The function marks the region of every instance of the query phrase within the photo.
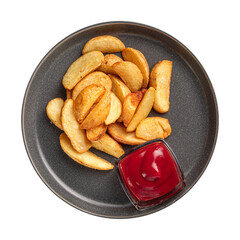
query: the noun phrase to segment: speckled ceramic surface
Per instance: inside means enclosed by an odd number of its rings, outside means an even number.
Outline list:
[[[216,99],[212,86],[204,69],[192,53],[178,41],[169,35],[157,29],[142,24],[127,22],[111,22],[91,26],[76,32],[66,38],[56,45],[43,59],[37,67],[31,78],[25,94],[22,112],[22,123],[23,137],[28,155],[36,171],[47,186],[62,199],[71,205],[83,211],[100,216],[116,218],[126,218],[146,215],[164,208],[173,203],[187,193],[200,177],[208,165],[215,146],[218,128],[218,113]],[[48,101],[56,97],[61,97],[65,99],[65,91],[61,82],[63,76],[70,64],[79,57],[84,44],[92,37],[107,34],[113,35],[121,39],[127,47],[132,47],[141,51],[145,56],[149,64],[150,69],[160,60],[166,59],[173,61],[170,101],[170,109],[168,113],[160,115],[169,119],[172,129],[172,134],[165,140],[169,144],[179,160],[186,182],[186,186],[184,190],[162,205],[143,211],[137,211],[131,204],[120,185],[115,171],[104,172],[90,169],[80,165],[69,158],[62,150],[59,143],[60,130],[50,123],[45,111]],[[102,157],[114,163],[114,158],[108,155],[93,149],[92,151]],[[154,116],[159,114],[153,111],[149,115]],[[124,146],[125,150],[130,147]]]

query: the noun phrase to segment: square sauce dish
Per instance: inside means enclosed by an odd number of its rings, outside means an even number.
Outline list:
[[[115,162],[116,169],[121,186],[130,200],[137,210],[143,210],[160,204],[172,197],[179,192],[185,187],[185,180],[177,159],[174,153],[167,143],[162,139],[154,139],[136,147],[127,152]]]

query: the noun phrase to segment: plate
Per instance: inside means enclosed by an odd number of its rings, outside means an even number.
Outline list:
[[[208,165],[216,143],[218,128],[218,112],[216,99],[212,85],[205,71],[199,61],[186,47],[173,37],[164,32],[152,27],[137,23],[129,22],[108,22],[91,26],[78,31],[65,38],[48,52],[39,64],[33,74],[27,87],[23,103],[22,114],[22,129],[24,142],[30,161],[44,183],[61,199],[80,210],[99,216],[114,218],[128,218],[146,215],[160,210],[170,205],[187,193],[199,179]],[[138,211],[132,205],[122,189],[114,170],[106,172],[94,170],[80,165],[69,158],[62,150],[59,143],[59,138],[61,131],[51,124],[46,114],[46,104],[55,97],[61,97],[65,99],[66,94],[61,82],[63,76],[71,63],[78,58],[85,43],[90,39],[96,36],[106,34],[112,35],[121,39],[127,47],[132,47],[141,51],[145,56],[149,64],[150,69],[160,60],[166,59],[173,61],[170,101],[170,111],[160,116],[168,118],[172,128],[172,133],[166,140],[176,154],[186,180],[186,185],[185,189],[163,204],[144,211]],[[102,157],[114,163],[114,158],[108,155],[93,149],[92,151]],[[154,116],[160,115],[153,111],[149,115]],[[129,146],[123,146],[127,150]]]

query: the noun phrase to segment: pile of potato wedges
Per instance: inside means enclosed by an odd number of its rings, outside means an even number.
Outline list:
[[[152,109],[160,113],[164,113],[168,111],[170,105],[169,101],[171,76],[172,72],[172,62],[167,60],[162,60],[157,63],[150,72],[148,63],[145,57],[139,50],[132,48],[126,48],[121,40],[113,36],[108,35],[104,35],[90,39],[85,45],[82,51],[82,55],[70,65],[61,82],[66,90],[66,100],[59,98],[52,99],[47,105],[46,109],[47,115],[51,121],[59,128],[64,131],[60,136],[60,144],[64,152],[71,158],[79,163],[88,167],[100,170],[109,170],[113,168],[112,164],[89,151],[91,147],[99,150],[118,158],[124,154],[121,144],[137,145],[156,138],[167,138],[171,133],[171,127],[167,119],[160,117],[147,117]],[[122,52],[122,58],[113,53]]]

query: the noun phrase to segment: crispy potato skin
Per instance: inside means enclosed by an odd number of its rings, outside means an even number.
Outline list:
[[[111,105],[109,114],[106,120],[105,119],[105,124],[108,125],[115,122],[120,116],[122,112],[122,104],[121,102],[112,91],[111,93]]]
[[[89,129],[94,128],[104,123],[108,116],[110,111],[111,103],[111,92],[109,91],[105,91],[105,92],[101,99],[96,105],[90,112],[83,121],[80,125],[80,128],[83,129]]]
[[[148,117],[140,122],[136,130],[136,136],[143,139],[148,141],[153,139],[160,138],[164,139],[170,135],[171,133],[171,127],[169,123],[168,119],[167,119],[160,117]]]
[[[107,130],[107,125],[103,124],[102,124],[98,126],[97,127],[86,130],[86,135],[88,139],[88,140],[93,141],[97,141],[101,139],[105,134]]]
[[[46,109],[46,112],[48,117],[53,124],[60,129],[63,130],[61,120],[61,114],[62,108],[64,104],[64,100],[60,98],[55,98],[48,102]]]
[[[66,92],[66,99],[71,99],[72,97],[72,91],[67,89]]]
[[[127,86],[131,91],[138,91],[142,86],[143,82],[143,78],[142,74],[140,70],[134,63],[127,61],[121,61],[123,62],[118,62],[112,65],[113,70],[119,75],[122,80]]]
[[[97,70],[100,71],[101,71],[107,74],[115,74],[117,73],[113,70],[112,65],[117,62],[124,61],[121,58],[114,54],[108,54],[104,56],[104,60],[103,62]]]
[[[144,96],[139,104],[135,113],[127,127],[126,131],[129,132],[135,131],[139,123],[147,117],[151,110],[154,102],[155,90],[153,87],[150,87],[146,92],[144,95]]]
[[[118,123],[114,123],[108,126],[108,132],[114,139],[120,143],[131,145],[137,145],[141,144],[145,142],[145,140],[141,139],[136,137],[135,132],[126,132],[126,129],[122,124]]]
[[[164,134],[164,138],[168,137],[171,133],[172,131],[171,126],[168,119],[163,118],[159,117],[158,120],[163,130]]]
[[[101,35],[103,36],[98,36],[91,39],[86,43],[82,51],[82,54],[85,54],[92,51],[100,51],[103,53],[108,53],[121,52],[125,47],[125,46],[121,40],[113,36],[109,35]]]
[[[62,82],[63,86],[67,89],[70,90],[84,77],[98,68],[102,63],[104,59],[104,58],[103,54],[99,51],[93,51],[80,57],[75,61],[71,64],[64,76]]]
[[[122,114],[124,126],[127,127],[135,113],[138,106],[144,95],[144,92],[146,91],[139,91],[128,94],[125,98],[123,104],[123,110]]]
[[[82,153],[87,151],[91,146],[91,145],[90,141],[86,138],[85,131],[81,129],[80,128],[79,124],[76,119],[74,115],[73,108],[73,100],[71,99],[67,99],[64,104],[62,109],[61,116],[61,120],[63,129],[69,138],[74,149],[79,152]]]
[[[111,137],[107,134],[105,134],[100,140],[92,142],[93,147],[97,149],[115,157],[118,158],[124,154],[124,151],[121,145]]]
[[[156,111],[160,113],[164,113],[168,111],[170,107],[169,96],[170,98],[170,88],[172,69],[172,62],[167,60],[163,60],[163,61],[158,62],[153,68],[150,75],[150,86],[154,87],[156,90],[155,98],[153,107]]]
[[[64,152],[71,158],[78,163],[87,167],[99,170],[110,170],[114,168],[114,167],[112,164],[105,160],[97,156],[96,155],[89,151],[82,153],[77,152],[72,146],[70,141],[65,133],[62,133],[60,136],[60,144]]]
[[[102,96],[105,92],[106,91],[104,87],[100,85],[101,86],[99,86],[95,84],[92,84],[88,86],[81,91],[78,96],[74,101],[74,114],[80,125],[89,113],[93,105],[98,99],[102,97]]]
[[[79,93],[86,87],[92,84],[101,85],[104,87],[105,87],[106,90],[111,91],[112,87],[112,82],[109,76],[104,73],[99,71],[96,71],[89,74],[80,81],[74,88],[72,92],[72,99],[75,100]]]
[[[139,50],[132,48],[125,48],[122,52],[123,59],[126,61],[129,61],[135,64],[140,70],[143,76],[143,84],[142,86],[143,88],[147,88],[149,81],[149,67],[147,61],[145,57]]]

